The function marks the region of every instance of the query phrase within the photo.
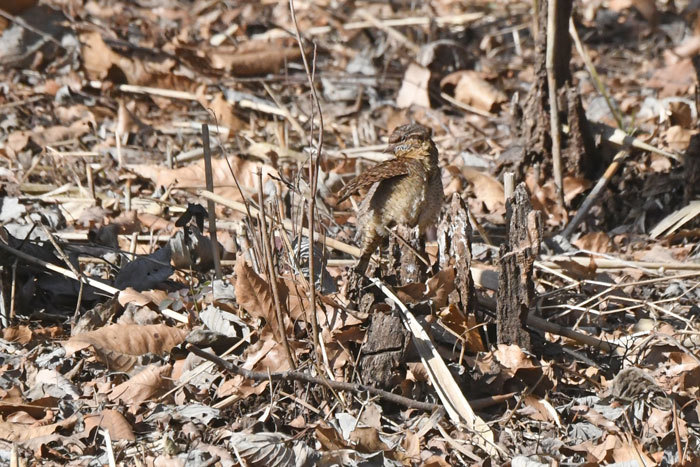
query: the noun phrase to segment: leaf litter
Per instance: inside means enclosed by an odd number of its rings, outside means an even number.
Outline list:
[[[700,337],[700,247],[697,83],[698,9],[693,2],[575,2],[575,25],[597,74],[588,72],[585,57],[574,53],[570,65],[585,115],[594,129],[622,125],[633,145],[563,250],[547,242],[532,267],[531,349],[496,341],[499,245],[508,243],[508,171],[516,165],[525,96],[537,79],[535,15],[531,2],[434,2],[419,4],[295,2],[295,21],[287,2],[233,3],[198,0],[191,3],[46,0],[21,2],[0,12],[0,219],[1,275],[0,458],[11,465],[421,465],[582,464],[693,465],[700,456]],[[358,251],[353,200],[337,206],[337,192],[356,175],[386,157],[386,141],[393,128],[410,121],[429,126],[440,152],[446,198],[441,217],[453,223],[428,232],[424,251],[429,267],[413,282],[402,281],[414,254],[393,238],[374,274],[386,291],[360,286],[351,269]],[[570,222],[619,149],[619,143],[596,129],[595,143],[602,162],[585,173],[567,168],[562,205],[547,158],[527,163],[515,179],[525,182],[533,208],[542,212],[546,240],[553,237]],[[207,186],[201,125],[209,125],[213,189]],[[318,160],[320,118],[302,59],[310,62],[323,118],[323,143]],[[313,197],[315,242],[310,249],[308,207]],[[318,159],[317,182],[309,179],[309,164]],[[210,238],[210,214],[216,218],[216,242]],[[602,83],[612,105],[597,91]],[[305,49],[298,47],[296,21]]]

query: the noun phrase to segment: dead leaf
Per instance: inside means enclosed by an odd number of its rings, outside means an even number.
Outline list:
[[[162,324],[144,326],[128,324],[115,324],[92,331],[79,334],[73,336],[63,344],[69,357],[77,351],[91,347],[96,353],[98,358],[112,369],[120,371],[128,371],[136,362],[136,357],[149,353],[160,355],[169,352],[173,347],[182,343],[187,335],[187,331]]]
[[[488,174],[469,167],[464,167],[460,170],[464,176],[472,185],[476,198],[485,204],[490,213],[505,214],[504,192],[503,185],[492,176]]]
[[[580,249],[585,250],[602,253],[607,253],[612,251],[610,237],[604,232],[591,232],[580,237],[572,243]]]
[[[215,193],[227,198],[240,201],[242,196],[236,187],[229,166],[229,162],[243,190],[252,193],[257,184],[257,171],[263,171],[263,185],[272,176],[279,177],[277,171],[271,167],[255,161],[247,160],[237,157],[229,157],[228,162],[222,158],[212,158],[212,174]],[[130,165],[129,169],[140,176],[151,179],[157,186],[166,187],[193,188],[205,188],[205,180],[204,161],[202,160],[181,168],[173,169],[165,169],[161,164],[138,164]]]
[[[78,417],[74,415],[57,423],[38,426],[34,424],[18,423],[3,421],[0,422],[0,439],[16,442],[25,442],[32,439],[50,435],[61,429],[69,429],[75,425]]]
[[[428,84],[431,74],[429,70],[412,62],[408,67],[404,75],[403,82],[396,99],[397,107],[402,108],[407,108],[415,104],[423,107],[430,108],[430,101],[428,93]]]
[[[244,257],[240,255],[237,260],[235,267],[236,282],[235,287],[238,302],[250,315],[264,320],[270,327],[276,339],[279,335],[280,326],[277,320],[274,299],[268,282],[257,274],[246,262]],[[287,316],[286,310],[282,310],[283,316]],[[284,307],[284,301],[279,306]]]
[[[440,87],[443,88],[447,85],[454,85],[454,96],[456,100],[466,104],[488,112],[492,111],[500,104],[507,101],[507,95],[492,85],[483,78],[483,74],[472,70],[461,70],[450,74],[441,80]]]
[[[130,412],[138,408],[139,404],[161,394],[173,386],[169,377],[172,370],[172,365],[158,365],[152,364],[127,380],[111,389],[107,395],[108,399],[114,402],[119,401],[130,407]]]
[[[85,428],[83,432],[83,437],[90,436],[93,428],[97,426],[107,430],[113,440],[121,440],[134,441],[136,438],[131,426],[125,417],[119,411],[112,409],[104,409],[101,413],[88,415],[84,417]]]
[[[299,59],[302,54],[296,45],[287,47],[280,43],[272,43],[265,41],[249,41],[245,48],[237,47],[218,47],[211,50],[208,54],[212,67],[228,71],[234,76],[242,77],[262,75],[272,73],[278,73],[286,63]]]

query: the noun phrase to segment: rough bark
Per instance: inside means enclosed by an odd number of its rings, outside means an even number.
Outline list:
[[[359,363],[364,382],[380,388],[389,389],[395,386],[399,381],[405,377],[405,364],[407,347],[410,341],[408,333],[405,329],[397,312],[390,313],[376,312],[372,313],[370,326],[367,332],[367,339],[362,349],[362,356]]]
[[[389,241],[391,254],[391,261],[389,265],[387,273],[390,275],[396,275],[399,285],[403,285],[416,282],[424,282],[427,278],[427,268],[423,262],[417,258],[413,251],[393,236],[391,236]],[[417,252],[426,258],[423,239],[418,236],[417,229],[398,225],[394,232],[403,239]]]
[[[499,253],[499,288],[497,296],[497,343],[515,344],[525,349],[530,349],[530,337],[526,327],[527,317],[530,309],[534,304],[534,284],[532,277],[534,262],[539,252],[542,236],[542,224],[540,212],[533,210],[525,184],[521,183],[507,203],[506,221],[507,235],[507,244],[502,244]]]
[[[439,265],[442,270],[451,267],[455,267],[455,289],[449,298],[449,302],[458,306],[467,314],[472,313],[476,310],[476,301],[475,288],[470,269],[472,258],[471,249],[472,233],[468,215],[468,210],[464,201],[458,194],[454,194],[446,214],[443,218],[438,227]]]
[[[523,179],[527,169],[535,164],[545,162],[543,176],[550,173],[552,156],[551,151],[552,141],[550,126],[549,92],[556,92],[558,98],[560,119],[571,127],[568,135],[562,134],[562,153],[564,170],[574,176],[580,176],[599,166],[592,158],[595,154],[593,139],[579,98],[577,89],[573,82],[570,69],[572,42],[569,32],[568,22],[573,6],[572,0],[558,0],[557,30],[554,63],[554,72],[557,89],[549,91],[547,83],[546,57],[548,0],[538,1],[537,23],[539,32],[535,42],[534,81],[525,100],[521,121],[515,122],[519,132],[519,137],[510,150],[504,151],[508,158],[504,158],[499,165],[499,170],[513,170]],[[514,157],[518,151],[520,157]]]

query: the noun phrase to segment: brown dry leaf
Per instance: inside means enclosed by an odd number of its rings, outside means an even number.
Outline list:
[[[214,114],[216,123],[220,126],[224,127],[230,131],[227,134],[229,139],[233,138],[237,131],[245,127],[245,123],[242,121],[235,115],[233,105],[228,102],[222,93],[217,93],[214,98],[210,103],[203,103],[204,107],[210,109]]]
[[[673,53],[678,56],[686,58],[695,56],[700,53],[700,36],[696,35],[687,37],[681,44],[677,46],[673,49]]]
[[[129,165],[129,169],[140,176],[151,179],[158,186],[188,188],[205,188],[205,182],[204,160],[187,166],[176,169],[167,169],[158,164]],[[269,179],[270,175],[278,177],[277,171],[271,167],[257,162],[236,157],[229,157],[229,161],[236,176],[243,189],[252,192],[257,185],[257,171],[263,171],[263,184]],[[222,158],[212,158],[212,173],[215,193],[233,200],[241,200],[240,194],[231,175],[227,161]]]
[[[666,173],[670,171],[672,167],[671,162],[669,158],[658,154],[650,154],[650,161],[651,159],[650,166],[651,170],[656,173]]]
[[[455,268],[451,267],[440,271],[428,280],[426,284],[428,289],[430,298],[432,299],[437,309],[447,306],[448,302],[448,297],[451,292],[455,290]]]
[[[24,345],[34,340],[39,340],[54,339],[64,336],[63,329],[57,326],[43,328],[31,329],[25,325],[20,325],[3,329],[3,338],[8,341],[20,343]]]
[[[697,134],[697,130],[692,130],[686,129],[679,125],[674,125],[661,132],[661,139],[665,144],[666,148],[677,151],[685,151],[688,147],[692,136]]]
[[[423,462],[423,467],[450,467],[450,465],[443,456],[433,455]]]
[[[611,10],[616,12],[620,12],[631,7],[633,4],[634,0],[610,0],[608,7]]]
[[[265,41],[249,41],[243,50],[241,47],[218,47],[210,51],[208,55],[213,68],[226,70],[234,76],[241,77],[262,75],[279,72],[286,63],[299,59],[301,55],[299,48],[295,45],[287,47],[280,43],[275,44]]]
[[[268,381],[259,382],[243,378],[242,376],[237,375],[225,381],[217,388],[217,397],[226,397],[232,394],[238,394],[244,397],[254,394],[261,394],[267,386]],[[262,339],[257,342],[246,349],[245,354],[246,356],[242,368],[249,370],[253,370],[278,344],[271,339]],[[280,371],[276,369],[273,371]]]
[[[235,289],[238,303],[242,307],[252,316],[264,320],[270,327],[276,339],[279,335],[279,331],[280,327],[277,322],[276,311],[273,297],[268,282],[260,276],[247,264],[242,254],[237,259],[234,272],[236,276],[236,280]],[[287,316],[286,310],[282,310],[283,316]],[[284,307],[284,301],[279,305]]]
[[[570,176],[565,176],[563,179],[564,194],[564,198],[566,203],[570,203],[575,197],[584,192],[591,186],[591,182],[589,180],[582,178],[578,178]]]
[[[125,211],[115,218],[112,221],[109,225],[115,224],[119,226],[120,230],[120,234],[130,234],[141,231],[142,226],[140,221],[138,212],[134,210],[129,211]]]
[[[592,232],[582,236],[576,240],[572,242],[574,245],[583,250],[587,250],[602,253],[609,253],[612,249],[611,238],[604,232]]]
[[[567,221],[568,217],[567,211],[557,200],[557,189],[553,180],[548,180],[544,185],[540,186],[536,180],[531,170],[526,176],[526,183],[528,190],[531,194],[531,200],[534,209],[539,210],[545,213],[544,219],[548,225],[557,226]]]
[[[176,65],[176,60],[169,58],[165,59],[160,62],[153,62],[143,63],[115,52],[104,42],[100,33],[92,31],[80,34],[80,39],[82,46],[82,56],[85,68],[91,79],[103,80],[108,77],[111,68],[116,67],[122,71],[129,84],[153,84],[153,75],[168,72]]]
[[[692,87],[694,87],[696,82],[696,77],[691,58],[685,58],[657,70],[647,82],[647,86],[660,89],[658,98],[683,95],[688,95]]]
[[[630,442],[619,440],[616,447],[612,451],[612,457],[615,463],[626,463],[633,462],[638,464],[641,460],[642,465],[657,465],[657,463],[646,454],[644,447],[635,439],[631,439]]]
[[[430,107],[430,101],[428,93],[428,84],[430,77],[431,71],[412,62],[405,72],[402,84],[397,96],[396,101],[398,108],[407,108],[414,104],[428,108]]]
[[[420,439],[415,432],[409,430],[405,434],[405,436],[401,443],[401,445],[404,451],[406,459],[404,460],[412,459],[417,462],[420,458],[420,446],[421,444]]]
[[[321,421],[315,430],[316,438],[319,442],[325,451],[333,451],[350,447],[343,438],[332,426],[328,425],[325,421]]]
[[[128,371],[136,362],[137,357],[149,353],[161,355],[170,351],[173,347],[182,343],[187,335],[187,331],[162,324],[152,325],[114,324],[97,330],[83,333],[72,336],[64,345],[68,357],[76,352],[91,346],[101,361],[112,369],[120,371]]]
[[[618,437],[611,434],[606,437],[604,441],[594,445],[592,447],[588,452],[587,461],[595,463],[596,465],[600,465],[604,463],[609,454],[611,454],[613,449],[622,444]]]
[[[127,380],[111,389],[107,395],[108,399],[113,402],[120,401],[131,408],[130,410],[138,409],[138,405],[142,402],[146,401],[162,393],[170,388],[171,384],[171,380],[169,377],[172,371],[172,365],[158,365],[152,364]]]
[[[285,278],[281,280],[284,282],[284,287],[280,287],[280,300],[285,303],[290,317],[293,321],[306,320],[306,311],[308,303],[307,295],[298,282]],[[322,313],[322,304],[319,304],[317,311]]]
[[[167,292],[160,290],[152,290],[139,292],[129,286],[118,294],[118,301],[121,306],[125,306],[129,304],[134,304],[141,307],[152,304],[156,307],[158,307],[162,301],[168,298]]]
[[[13,131],[8,135],[5,147],[13,151],[13,153],[17,153],[25,148],[29,142],[30,137],[31,133],[27,131]]]
[[[28,424],[5,421],[0,422],[0,439],[15,442],[25,442],[32,439],[50,435],[61,429],[71,429],[78,420],[75,415],[56,423],[45,425]]]
[[[176,228],[174,221],[167,220],[160,216],[155,213],[148,213],[138,212],[138,218],[141,225],[150,231],[155,232],[172,233]]]
[[[46,397],[34,400],[27,404],[18,388],[13,387],[4,395],[0,401],[0,416],[7,418],[14,413],[21,411],[29,415],[35,420],[40,420],[46,418],[49,409],[57,406],[58,399],[54,397]]]
[[[38,0],[14,0],[10,1],[4,1],[1,3],[2,9],[13,15],[17,15],[30,8],[34,6],[38,3]]]
[[[28,326],[24,325],[15,326],[3,329],[3,338],[10,342],[15,342],[19,343],[23,345],[28,343],[32,340],[33,334],[31,330]]]
[[[561,426],[561,423],[555,409],[545,400],[537,397],[531,394],[523,395],[523,401],[526,406],[534,410],[534,413],[530,414],[530,418],[535,420],[555,423],[557,426]]]
[[[358,427],[349,434],[349,441],[359,452],[372,453],[380,451],[389,451],[389,447],[380,439],[378,430],[370,427]]]
[[[492,85],[483,78],[483,74],[472,70],[461,70],[450,74],[441,80],[440,87],[443,88],[447,85],[455,85],[454,94],[455,99],[466,104],[488,112],[492,111],[500,104],[507,101],[507,95]]]
[[[555,264],[560,267],[565,274],[578,280],[591,279],[595,279],[597,272],[597,265],[594,258],[590,257],[588,265],[584,265],[576,261],[560,260],[555,261]]]
[[[493,353],[498,362],[505,368],[514,371],[522,369],[538,368],[525,353],[521,348],[516,345],[511,345],[499,344],[497,348]]]
[[[463,167],[461,171],[463,175],[472,185],[477,199],[485,204],[490,213],[505,214],[504,190],[503,185],[496,179],[492,176],[484,172],[468,167]]]
[[[646,20],[650,25],[655,26],[658,24],[659,18],[659,14],[657,9],[655,0],[633,0],[632,3],[633,5]]]
[[[118,106],[117,123],[115,131],[121,135],[132,133],[137,133],[147,126],[138,119],[131,109],[129,109],[122,99],[120,100]],[[130,105],[133,109],[133,100]]]
[[[127,419],[121,413],[116,410],[110,409],[105,409],[99,414],[92,414],[84,417],[85,428],[83,432],[83,437],[91,436],[91,431],[94,427],[98,426],[107,430],[113,440],[121,440],[134,441],[136,438],[131,426]]]
[[[440,324],[451,331],[454,335],[466,340],[467,348],[472,352],[479,352],[487,350],[479,332],[479,326],[477,325],[476,318],[472,315],[467,316],[453,303],[439,311]]]

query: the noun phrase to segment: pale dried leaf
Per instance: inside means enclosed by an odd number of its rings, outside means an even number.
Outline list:
[[[169,352],[171,348],[182,343],[187,335],[187,331],[162,324],[152,325],[115,324],[97,330],[75,335],[65,342],[66,354],[69,356],[80,350],[90,347],[95,351],[99,359],[113,369],[122,371],[126,371],[135,365],[136,357],[149,353],[160,354]]]

